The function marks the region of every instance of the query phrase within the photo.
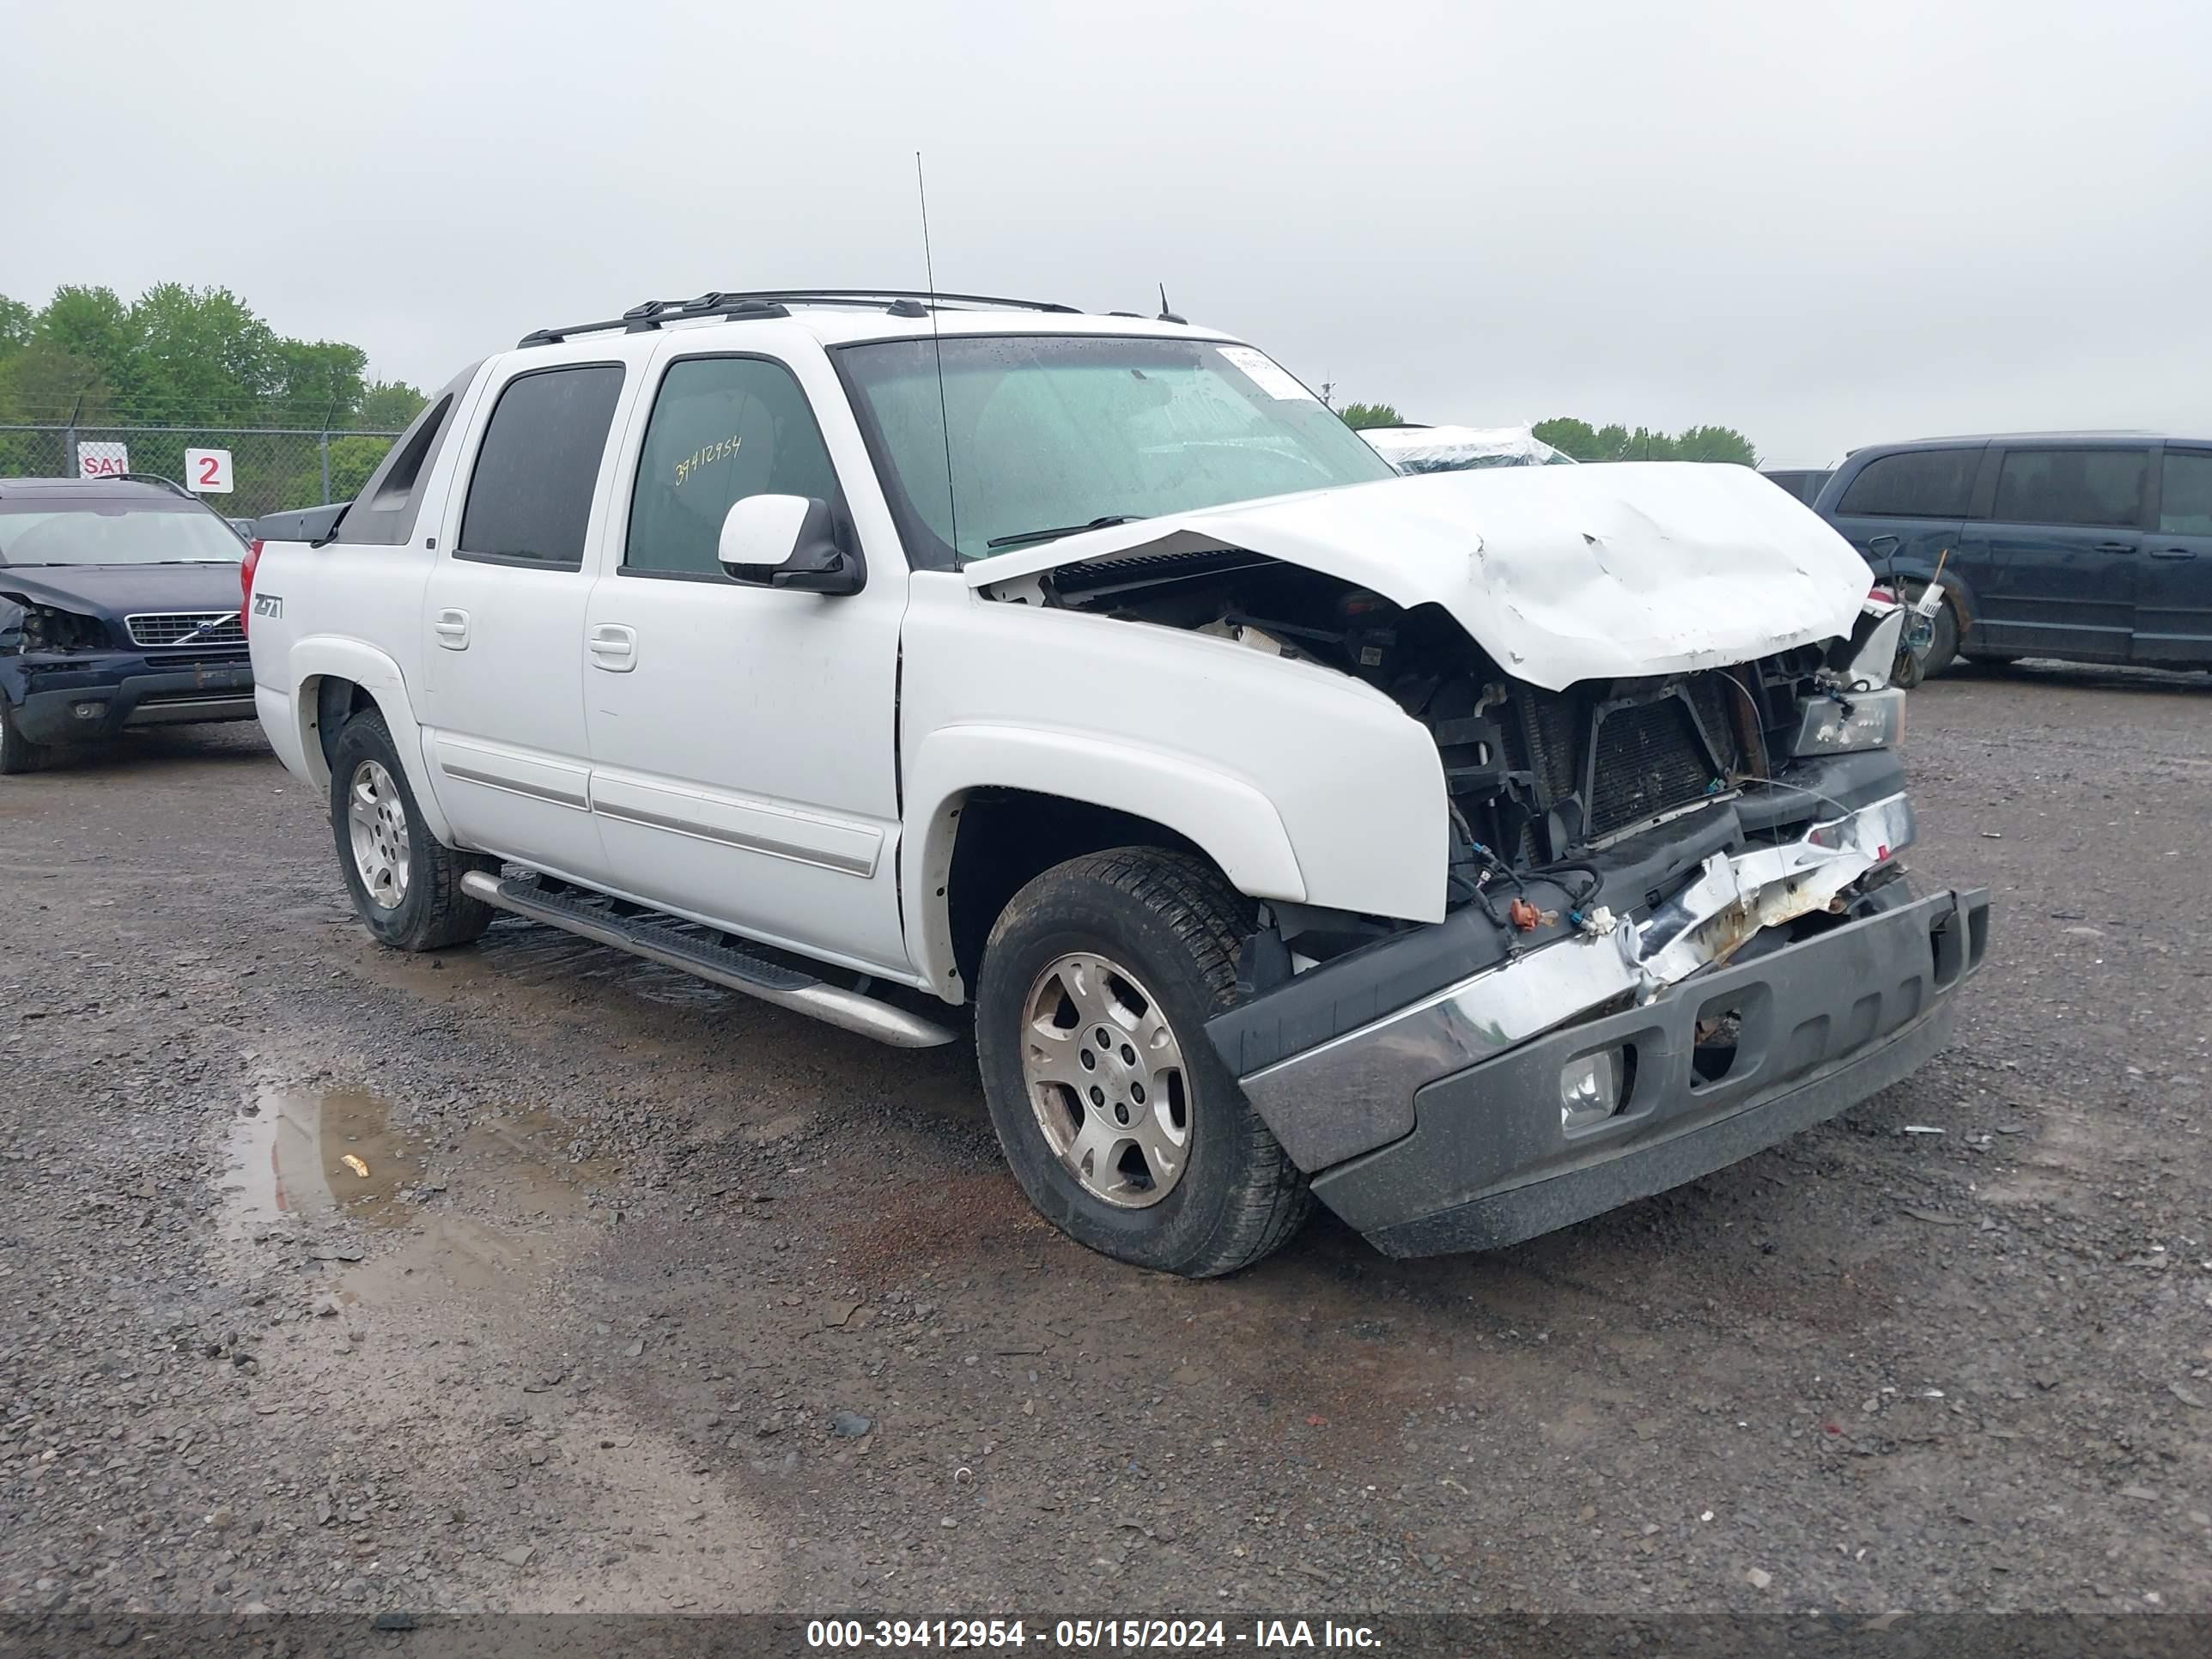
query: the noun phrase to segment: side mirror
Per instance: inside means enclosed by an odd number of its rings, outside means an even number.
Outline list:
[[[733,579],[749,583],[830,595],[858,592],[865,578],[859,559],[839,546],[829,504],[821,499],[765,494],[745,497],[733,503],[725,518],[719,538],[718,560]]]

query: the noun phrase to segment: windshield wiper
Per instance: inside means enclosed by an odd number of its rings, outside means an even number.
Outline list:
[[[997,549],[1038,543],[1085,532],[1136,521],[1142,514],[1110,514],[1096,518],[1084,524],[1030,530],[992,538],[987,542],[987,548]]]

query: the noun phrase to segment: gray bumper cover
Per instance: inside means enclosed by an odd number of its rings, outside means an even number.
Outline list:
[[[37,743],[62,745],[103,740],[130,726],[252,719],[256,714],[251,664],[242,659],[164,671],[104,672],[97,666],[64,676],[41,675],[16,710],[17,723],[26,737]],[[99,713],[86,718],[76,714],[78,707],[97,705]]]
[[[1846,890],[1915,839],[1911,805],[1901,792],[1850,808],[1796,838],[1710,854],[1687,884],[1640,921],[1614,918],[1602,907],[1590,912],[1587,931],[1483,965],[1453,984],[1333,1038],[1240,1074],[1247,1096],[1299,1167],[1313,1173],[1403,1137],[1415,1127],[1415,1093],[1425,1085],[1549,1032],[1626,1004],[1647,1005],[1666,989],[1732,957],[1761,934],[1838,902]],[[1364,960],[1367,971],[1386,970],[1392,945]]]
[[[1319,1174],[1315,1194],[1384,1251],[1403,1256],[1488,1248],[1515,1243],[1708,1174],[1843,1110],[1901,1079],[1946,1042],[1955,989],[1982,965],[1987,941],[1988,894],[1946,890],[1729,967],[1694,974],[1630,1010],[1570,1025],[1421,1086],[1413,1095],[1413,1129],[1405,1138]],[[1577,1057],[1614,1046],[1632,1055],[1630,1081],[1616,1115],[1583,1129],[1562,1126],[1560,1071]],[[1735,1061],[1723,1077],[1701,1083],[1691,1071],[1697,1025],[1727,1012],[1741,1019]],[[1387,1023],[1364,1035],[1369,1042],[1404,1042],[1407,1033]],[[1384,1057],[1384,1070],[1398,1070],[1403,1054]]]

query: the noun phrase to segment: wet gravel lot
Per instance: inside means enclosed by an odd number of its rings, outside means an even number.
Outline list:
[[[1492,1256],[1393,1263],[1322,1217],[1281,1256],[1232,1281],[1188,1285],[1092,1258],[1034,1219],[1000,1164],[966,1049],[899,1054],[517,921],[438,959],[383,953],[349,920],[319,803],[281,771],[251,727],[179,732],[0,790],[0,1608],[1033,1611],[1890,1609],[2212,1609],[2212,1070],[2211,683],[2033,666],[1943,678],[1912,698],[1910,755],[1927,878],[1995,890],[1993,964],[1964,997],[1955,1048],[1912,1080],[1835,1122],[1696,1185]]]

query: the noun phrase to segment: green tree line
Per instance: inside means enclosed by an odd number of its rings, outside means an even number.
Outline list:
[[[1575,417],[1559,417],[1534,423],[1533,435],[1579,461],[1664,460],[1734,463],[1756,467],[1759,457],[1750,440],[1737,429],[1717,425],[1695,426],[1674,434],[1638,426],[1632,430],[1618,422],[1598,427]],[[1354,429],[1405,423],[1395,404],[1357,402],[1346,404],[1338,413]]]
[[[234,489],[223,508],[242,516],[315,504],[325,498],[322,446],[314,435],[236,437],[236,428],[282,428],[336,434],[328,444],[329,496],[345,500],[356,493],[390,447],[385,434],[403,428],[426,402],[420,390],[402,381],[370,379],[365,351],[345,342],[302,340],[282,335],[229,289],[161,283],[127,302],[107,287],[63,286],[40,307],[0,295],[0,428],[76,426],[87,439],[113,435],[104,428],[125,428],[132,468],[184,481],[184,448],[197,444],[233,450]],[[0,474],[60,474],[70,465],[64,445],[55,434],[0,430]]]
[[[1346,425],[1355,429],[1400,425],[1404,423],[1399,411],[1391,404],[1356,402],[1346,404],[1339,414]]]
[[[1756,467],[1759,457],[1747,435],[1733,428],[1714,425],[1692,426],[1674,434],[1638,426],[1633,431],[1617,422],[1596,428],[1580,419],[1559,417],[1534,423],[1533,435],[1581,461],[1664,460],[1730,463]]]
[[[283,337],[229,289],[166,283],[127,302],[106,287],[64,285],[40,308],[0,295],[0,424],[149,425],[216,427],[400,428],[422,406],[423,393],[404,382],[369,380],[366,352],[355,344]]]

